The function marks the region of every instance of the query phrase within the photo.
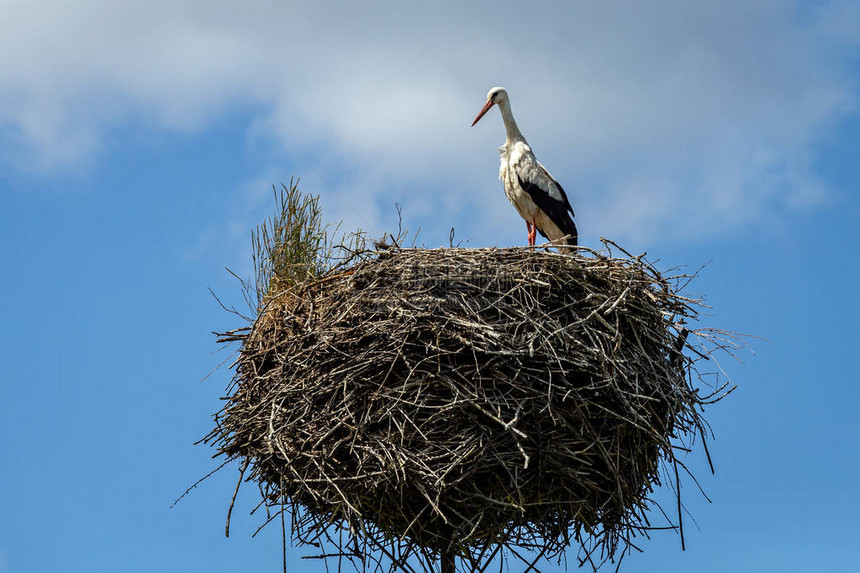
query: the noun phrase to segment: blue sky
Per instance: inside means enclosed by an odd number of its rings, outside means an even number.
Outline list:
[[[249,230],[270,212],[272,185],[300,176],[304,191],[321,195],[327,218],[380,233],[396,227],[395,201],[403,205],[404,222],[430,246],[445,244],[452,225],[466,246],[525,244],[525,226],[504,198],[497,176],[497,148],[505,135],[495,110],[474,128],[468,127],[492,85],[507,86],[521,131],[572,198],[583,244],[596,245],[601,235],[658,260],[662,268],[708,264],[691,288],[712,306],[701,323],[765,337],[724,367],[740,388],[708,414],[717,438],[711,447],[718,473],[709,476],[700,454],[690,457],[712,504],[686,485],[686,502],[699,527],[687,523],[687,552],[674,534],[659,532],[625,563],[624,571],[855,571],[860,560],[860,493],[857,413],[857,236],[860,141],[860,5],[850,0],[821,1],[441,3],[421,7],[377,2],[304,4],[256,2],[242,4],[174,0],[143,3],[0,3],[0,222],[2,257],[0,452],[0,573],[100,571],[277,571],[280,566],[280,530],[275,526],[250,539],[261,518],[247,515],[256,502],[253,488],[241,491],[229,540],[222,532],[237,469],[217,473],[172,510],[170,504],[187,486],[216,466],[207,449],[192,444],[209,430],[231,372],[223,368],[200,381],[229,354],[218,350],[211,332],[237,326],[208,293],[238,305],[242,294],[225,267],[246,275],[250,267]],[[290,571],[311,573],[323,567],[290,551]],[[327,181],[330,187],[279,138],[287,140]]]

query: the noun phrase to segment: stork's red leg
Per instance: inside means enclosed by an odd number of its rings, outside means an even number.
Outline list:
[[[536,242],[536,237],[537,231],[535,223],[532,221],[530,225],[529,232],[529,246],[534,247]]]
[[[527,220],[526,219],[527,233],[527,240],[529,244],[529,246],[532,246],[532,238],[533,226],[531,222]]]

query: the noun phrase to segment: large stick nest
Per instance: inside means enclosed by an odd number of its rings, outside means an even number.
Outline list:
[[[209,440],[225,456],[246,461],[247,478],[259,483],[266,505],[277,512],[293,509],[293,538],[305,543],[333,542],[337,554],[354,557],[381,550],[393,567],[408,568],[411,556],[429,562],[442,555],[457,556],[478,569],[501,549],[535,548],[543,557],[557,555],[573,543],[583,560],[611,558],[649,527],[646,514],[664,462],[677,464],[673,449],[703,431],[702,406],[707,400],[691,387],[694,359],[684,353],[686,330],[680,325],[695,315],[695,302],[678,295],[677,281],[666,279],[640,257],[551,253],[524,249],[410,249],[366,253],[350,266],[271,293],[252,326],[222,336],[241,343],[234,382]]]

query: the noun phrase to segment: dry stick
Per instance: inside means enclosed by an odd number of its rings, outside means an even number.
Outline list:
[[[226,519],[225,532],[225,537],[229,537],[230,523],[232,511],[238,494],[239,489],[243,479],[245,471],[250,463],[251,459],[247,457],[240,471],[240,475],[237,481],[236,487],[232,496]]]
[[[281,506],[281,510],[280,512],[281,518],[282,540],[283,564],[283,572],[287,573],[287,551],[286,538],[285,521],[284,514],[285,510],[283,501],[282,497],[280,502]]]
[[[683,356],[683,350],[690,331],[685,326],[679,334],[674,346],[674,355],[672,359],[672,366],[677,369],[681,364]]]
[[[673,464],[676,484],[677,504],[677,509],[679,524],[679,530],[682,547],[682,551],[685,550],[685,544],[683,524],[680,482],[677,466],[677,460],[673,460]]]
[[[174,507],[187,495],[201,483],[208,478],[221,469],[233,460],[233,458],[229,458],[223,462],[223,463],[203,477],[197,480],[194,484],[189,487],[171,504],[170,509]]]

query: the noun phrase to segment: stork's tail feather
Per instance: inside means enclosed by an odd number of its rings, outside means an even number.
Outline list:
[[[578,246],[578,232],[575,224],[571,219],[569,222],[568,228],[564,230],[567,236],[566,241],[569,246]]]

